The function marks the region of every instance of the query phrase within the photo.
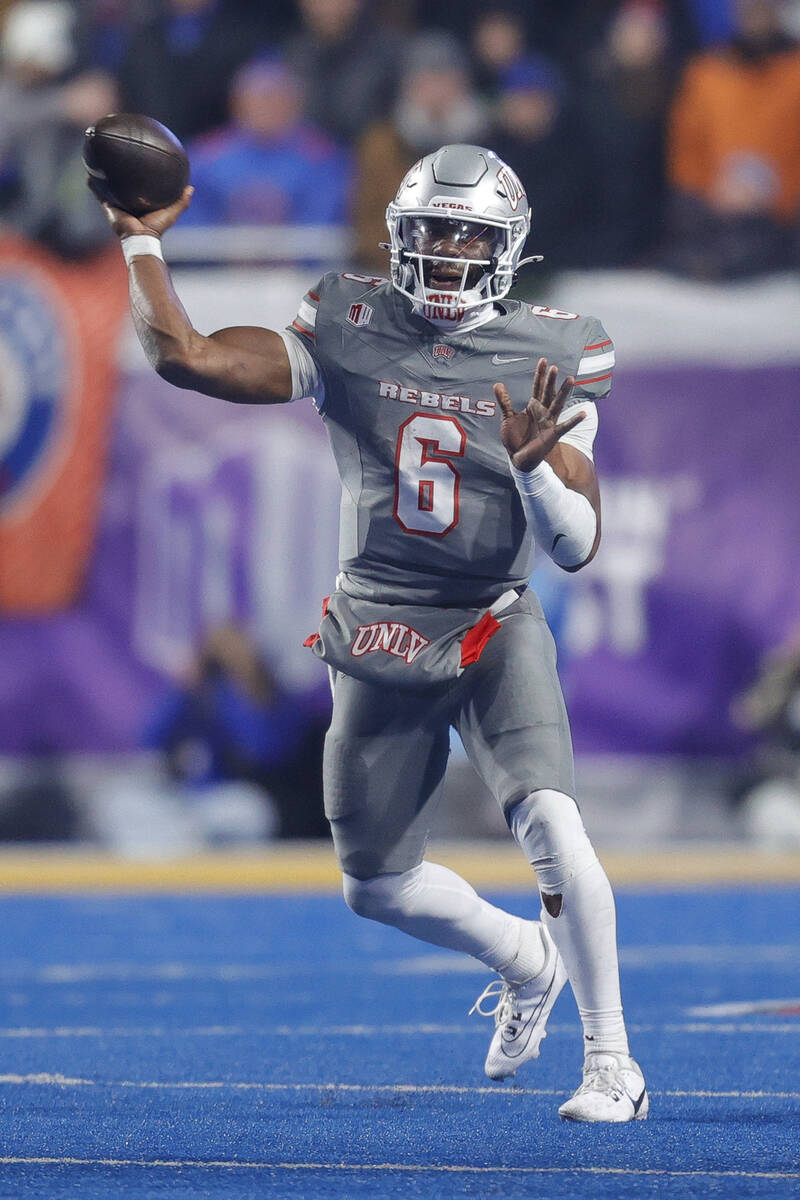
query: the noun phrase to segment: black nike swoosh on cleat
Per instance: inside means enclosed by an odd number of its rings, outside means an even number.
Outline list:
[[[551,549],[551,553],[555,548],[557,544],[560,539],[566,537],[566,533],[560,533],[556,535],[556,536],[552,544]]]
[[[634,1111],[635,1116],[639,1111],[646,1095],[646,1086],[642,1091],[638,1099],[634,1101],[633,1097],[628,1096],[632,1100]]]
[[[501,1046],[503,1054],[506,1058],[518,1057],[525,1052],[533,1031],[533,1027],[540,1014],[542,1008],[546,1002],[554,984],[557,964],[554,964],[552,977],[548,986],[543,994],[539,1003],[519,1030],[517,1036],[511,1039],[516,1050],[516,1054],[510,1054],[505,1040],[501,1037]],[[520,1042],[523,1034],[527,1034],[521,1045]]]

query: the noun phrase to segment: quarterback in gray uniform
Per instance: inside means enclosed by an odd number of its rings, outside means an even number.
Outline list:
[[[325,801],[349,905],[357,914],[395,926],[430,943],[467,952],[497,973],[474,1007],[496,1023],[484,1069],[492,1079],[508,1078],[538,1053],[551,1009],[568,978],[578,1005],[584,1033],[584,1080],[558,1113],[566,1120],[622,1122],[647,1116],[648,1099],[641,1070],[630,1054],[620,999],[613,895],[584,829],[575,799],[570,732],[556,669],[553,642],[537,599],[528,589],[535,543],[565,570],[575,571],[593,558],[600,540],[599,494],[592,453],[598,401],[610,392],[614,347],[597,319],[508,299],[530,228],[529,202],[515,172],[487,148],[445,146],[412,166],[387,210],[391,279],[329,273],[305,296],[289,329],[225,328],[205,338],[194,330],[171,286],[159,239],[190,202],[191,188],[177,204],[138,219],[106,205],[128,263],[132,314],[142,345],[157,372],[178,386],[237,402],[270,404],[311,395],[325,423],[342,482],[339,577],[308,646],[330,666],[335,704],[324,754]],[[471,760],[503,809],[510,831],[534,868],[541,896],[540,920],[526,921],[485,902],[461,876],[424,858],[430,821],[443,784],[451,726],[457,729]]]

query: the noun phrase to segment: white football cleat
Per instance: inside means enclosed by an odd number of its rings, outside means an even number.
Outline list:
[[[544,926],[538,925],[545,949],[545,961],[542,970],[529,981],[523,984],[513,985],[501,979],[492,981],[477,1000],[470,1011],[494,1017],[495,1029],[485,1063],[485,1073],[490,1079],[499,1080],[513,1076],[519,1067],[528,1061],[539,1056],[540,1044],[546,1035],[546,1024],[551,1010],[567,979],[567,973],[556,947]],[[490,1009],[482,1007],[484,1000],[496,998],[495,1007]]]
[[[559,1114],[564,1120],[580,1122],[622,1122],[645,1119],[648,1114],[649,1102],[642,1071],[633,1059],[617,1053],[598,1051],[587,1054],[583,1070],[583,1082],[571,1098],[558,1108]]]

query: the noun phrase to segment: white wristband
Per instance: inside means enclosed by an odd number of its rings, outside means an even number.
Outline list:
[[[543,462],[530,472],[518,471],[512,464],[511,471],[522,502],[527,521],[538,544],[561,567],[578,567],[589,557],[597,531],[597,519],[593,507],[585,496],[566,487],[549,464]]]
[[[129,266],[135,257],[148,255],[156,257],[164,261],[160,240],[156,235],[132,235],[122,239],[121,245],[126,264]]]

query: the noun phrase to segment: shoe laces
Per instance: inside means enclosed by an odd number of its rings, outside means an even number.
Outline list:
[[[512,986],[502,979],[495,979],[488,984],[471,1008],[468,1015],[475,1013],[485,1017],[494,1017],[495,1026],[499,1027],[508,1023],[515,1015],[515,1006],[517,998],[517,992]],[[494,999],[496,1003],[491,1009],[485,1006]]]
[[[620,1077],[621,1065],[608,1063],[592,1067],[585,1071],[583,1081],[575,1094],[594,1092],[610,1096],[617,1101],[627,1094],[627,1091]]]

